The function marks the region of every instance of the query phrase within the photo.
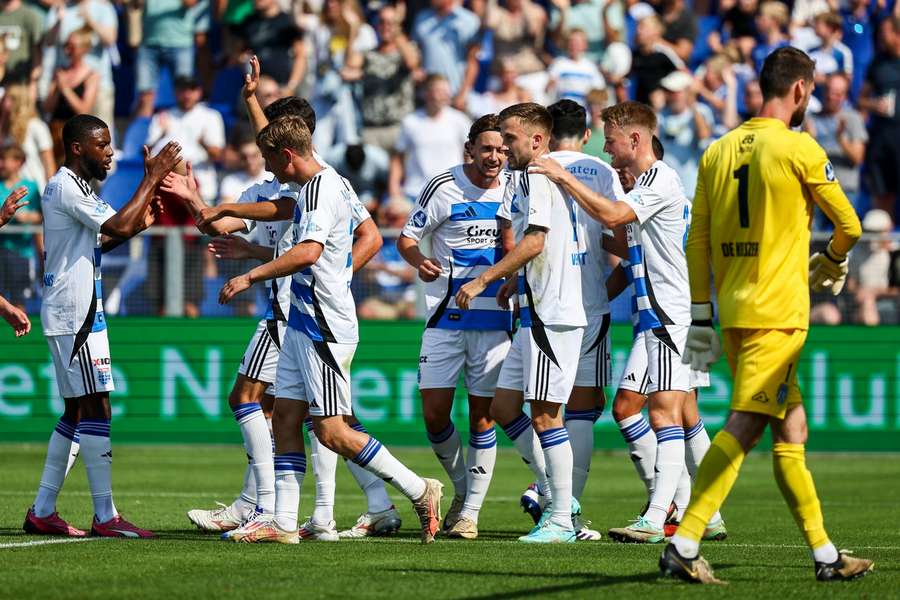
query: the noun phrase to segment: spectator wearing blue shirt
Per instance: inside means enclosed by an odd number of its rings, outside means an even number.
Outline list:
[[[756,19],[756,27],[758,34],[757,44],[752,53],[757,72],[761,71],[763,63],[768,55],[778,49],[790,45],[786,32],[789,21],[789,12],[786,5],[776,0],[771,0],[761,3]]]
[[[850,91],[850,97],[853,102],[857,102],[865,76],[866,70],[874,57],[875,53],[875,33],[878,21],[878,9],[875,2],[871,0],[850,0],[849,7],[841,9],[841,14],[843,18],[843,41],[851,51],[853,58],[853,73]]]
[[[825,12],[816,16],[814,22],[815,32],[822,44],[810,50],[809,55],[816,62],[814,78],[817,86],[823,85],[830,74],[843,73],[848,77],[852,77],[854,66],[852,52],[842,41],[843,31],[843,18],[835,12]],[[823,94],[817,90],[817,96],[821,98]]]
[[[658,129],[657,134],[665,149],[664,162],[678,171],[683,184],[685,193],[689,198],[693,197],[696,185],[699,160],[712,138],[712,126],[714,119],[711,109],[706,105],[696,101],[696,95],[692,90],[694,81],[691,75],[683,71],[674,71],[661,80],[660,85],[665,93],[665,104],[658,114]]]
[[[426,73],[443,75],[450,84],[452,92],[457,95],[472,88],[477,72],[477,62],[473,65],[469,59],[470,53],[477,44],[481,24],[480,20],[475,14],[461,6],[457,0],[431,0],[431,8],[423,10],[416,15],[412,29],[413,39],[418,45],[422,56],[422,68]]]

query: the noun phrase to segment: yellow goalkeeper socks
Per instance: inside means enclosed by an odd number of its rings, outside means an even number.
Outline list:
[[[738,475],[745,453],[737,439],[727,431],[723,430],[716,435],[702,460],[695,477],[691,501],[677,531],[677,537],[699,543],[712,516],[720,507],[729,493]]]
[[[809,547],[814,551],[830,545],[829,539],[824,527],[824,520],[812,477],[805,463],[805,450],[803,444],[775,443],[773,447],[773,463],[775,478],[783,496]]]

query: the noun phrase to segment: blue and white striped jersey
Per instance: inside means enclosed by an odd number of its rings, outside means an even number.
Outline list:
[[[677,172],[662,161],[657,161],[638,178],[633,189],[623,199],[635,212],[638,220],[627,225],[628,258],[638,313],[638,331],[658,329],[667,325],[690,325],[690,295],[687,266],[684,248],[690,216],[690,205]]]
[[[293,220],[287,220],[266,222],[244,219],[247,232],[255,232],[257,244],[273,249],[273,258],[277,258],[286,252],[293,246],[292,228]],[[238,203],[252,203],[278,199],[284,197],[297,201],[298,191],[296,187],[289,184],[282,184],[274,178],[248,187],[238,199]],[[269,305],[265,316],[267,320],[287,321],[290,305],[290,275],[267,281],[266,286],[269,291]]]
[[[41,200],[45,248],[44,257],[43,300],[41,310],[42,325],[45,336],[77,334],[86,338],[89,333],[106,329],[102,300],[100,227],[117,212],[93,192],[89,184],[66,167],[62,167],[46,184]]]
[[[358,343],[358,325],[353,297],[350,288],[352,276],[352,252],[354,221],[354,208],[359,202],[351,186],[330,166],[318,173],[300,189],[295,212],[292,235],[293,245],[308,241],[319,242],[323,247],[321,255],[312,266],[293,274],[291,284],[291,303],[288,326],[300,331],[314,341],[338,343]]]
[[[819,47],[814,48],[808,53],[815,63],[816,72],[824,75],[828,75],[840,72],[852,77],[853,73],[853,61],[852,50],[841,42],[837,41],[831,48]]]
[[[502,281],[492,284],[464,310],[457,307],[455,297],[459,287],[473,279],[500,260],[502,251],[497,215],[509,178],[508,172],[501,173],[499,187],[486,190],[473,185],[464,172],[463,165],[458,165],[432,179],[423,189],[404,229],[402,235],[418,242],[430,234],[432,256],[441,263],[442,273],[436,280],[425,284],[426,303],[428,314],[427,327],[460,330],[510,330],[512,325],[511,311],[499,308],[495,298]]]

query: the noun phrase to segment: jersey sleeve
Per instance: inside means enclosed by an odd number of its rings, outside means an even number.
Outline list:
[[[325,245],[326,241],[337,222],[337,202],[344,201],[341,195],[341,191],[328,186],[326,181],[322,181],[319,186],[314,187],[311,194],[307,183],[307,196],[304,210],[301,216],[299,225],[300,231],[299,242],[314,241]],[[323,184],[326,189],[322,190]]]
[[[825,152],[808,134],[802,134],[802,149],[796,154],[801,168],[801,180],[816,203],[834,225],[833,245],[834,250],[842,254],[848,253],[861,235],[861,225],[855,210],[844,193],[836,177],[834,169]]]
[[[642,224],[669,205],[671,201],[660,191],[660,187],[652,187],[642,184],[637,184],[629,193],[625,194],[623,201],[627,203],[632,209],[637,217],[638,222]]]
[[[251,186],[242,192],[237,201],[238,204],[247,204],[257,202],[257,186]],[[251,219],[241,219],[243,220],[246,232],[249,233],[255,230],[258,221]]]
[[[439,188],[423,208],[421,199],[415,204],[407,222],[402,231],[401,235],[417,242],[440,226],[449,217],[449,203],[442,201],[437,197],[441,192]],[[423,192],[427,191],[429,186]]]
[[[512,221],[512,202],[518,182],[512,172],[509,172],[509,176],[506,181],[501,203],[496,214],[498,219],[503,219],[508,221]],[[504,177],[502,173],[500,177]]]
[[[66,213],[93,231],[99,232],[104,222],[116,214],[115,210],[107,203],[95,195],[89,194],[77,183],[73,180],[63,184],[61,188],[61,205]]]
[[[364,222],[371,218],[370,213],[355,194],[353,194],[350,200],[351,218],[351,224],[354,231]]]
[[[691,301],[695,303],[711,302],[711,288],[710,279],[711,275],[710,254],[710,217],[709,204],[705,187],[706,153],[704,153],[699,164],[697,181],[691,216],[691,223],[686,246],[686,258],[688,266]]]
[[[552,222],[552,210],[553,212],[551,185],[550,181],[546,176],[533,174],[524,172],[522,176],[526,178],[528,193],[528,211],[526,228],[534,226],[549,230]]]

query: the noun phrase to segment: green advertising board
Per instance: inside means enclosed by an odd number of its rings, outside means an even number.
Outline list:
[[[124,317],[110,319],[109,333],[116,390],[112,395],[113,433],[116,443],[239,443],[240,438],[226,400],[241,357],[255,326],[254,320],[237,318],[179,319]],[[900,327],[871,328],[842,326],[812,328],[798,373],[809,418],[811,450],[845,450],[900,451]],[[426,445],[417,386],[418,351],[423,324],[416,322],[365,322],[360,325],[360,344],[353,366],[353,394],[356,413],[367,428],[388,444]],[[62,408],[47,347],[37,322],[29,336],[15,340],[8,327],[0,328],[0,440],[8,442],[45,442]],[[710,431],[721,427],[727,414],[732,383],[724,359],[711,373],[711,387],[701,392],[700,411]],[[613,326],[613,368],[616,382],[630,347],[630,326]],[[625,448],[608,409],[597,424],[597,448]],[[460,401],[455,408],[458,428],[466,431],[465,402]]]

